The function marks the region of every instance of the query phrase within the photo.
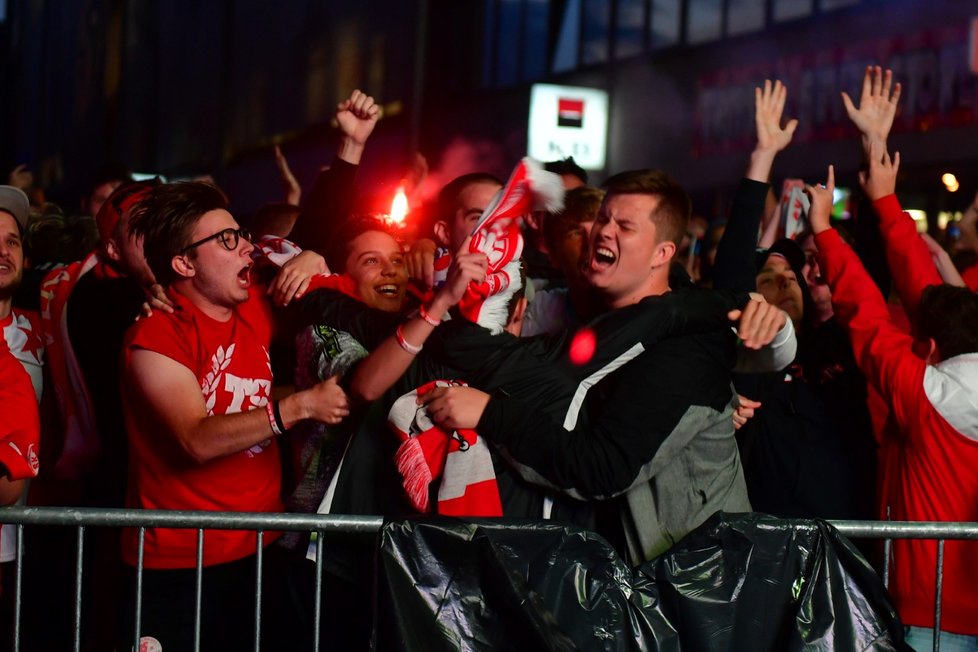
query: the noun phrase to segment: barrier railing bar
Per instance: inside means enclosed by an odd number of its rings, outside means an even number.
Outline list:
[[[140,646],[142,597],[143,579],[144,550],[145,544],[145,527],[140,527],[138,531],[137,546],[136,585],[135,608],[134,637],[133,650],[138,651]]]
[[[96,508],[66,508],[10,506],[0,508],[0,523],[40,525],[53,525],[123,527],[167,527],[181,529],[254,529],[296,531],[327,531],[331,533],[365,535],[377,533],[383,524],[383,517],[315,514],[144,510]],[[978,539],[978,523],[867,521],[828,521],[841,533],[850,538],[964,539]]]
[[[933,648],[934,652],[939,652],[940,647],[941,619],[943,572],[943,566],[945,547],[945,539],[939,539],[937,549],[937,561],[935,591],[935,610],[934,633],[934,643]]]
[[[936,522],[882,521],[827,521],[832,525],[842,534],[851,538],[890,538],[913,539],[947,539],[956,540],[967,539],[971,540],[978,539],[978,523]]]
[[[261,616],[262,610],[261,606],[262,594],[263,549],[264,533],[261,529],[257,531],[256,542],[257,547],[256,554],[256,566],[255,607],[254,614],[255,620],[254,637],[254,652],[260,652],[261,622]]]
[[[74,652],[80,652],[81,646],[81,632],[82,598],[83,566],[84,536],[85,526],[79,526],[77,529],[77,543],[75,577],[75,592],[74,615],[73,648]]]
[[[324,539],[322,531],[316,531],[316,566],[314,605],[313,652],[319,652],[320,630],[320,613],[322,602],[322,582],[324,566],[324,550],[323,552]]]
[[[0,508],[0,523],[40,525],[126,527],[165,527],[179,529],[200,529],[312,531],[321,530],[346,534],[376,534],[383,524],[383,516],[358,516],[282,513],[260,513],[87,508],[33,507],[11,506]]]
[[[23,525],[18,525],[16,529],[16,550],[15,573],[15,591],[14,606],[13,639],[12,650],[15,652],[19,652],[22,600],[21,602],[22,590],[23,560]]]
[[[201,640],[202,589],[203,554],[204,544],[204,529],[200,527],[197,531],[196,547],[195,600],[194,629],[194,652],[199,652]]]

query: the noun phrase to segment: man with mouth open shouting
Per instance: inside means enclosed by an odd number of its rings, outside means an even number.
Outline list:
[[[641,333],[635,332],[635,345],[580,383],[562,424],[511,395],[491,395],[469,387],[438,388],[423,398],[433,419],[447,429],[472,428],[492,442],[523,479],[570,496],[599,504],[598,530],[637,564],[660,554],[716,511],[750,511],[732,420],[730,376],[736,358],[733,331],[717,329],[707,333],[688,333],[643,346]],[[655,307],[657,298],[669,292],[669,266],[692,209],[686,192],[661,171],[643,170],[615,175],[604,184],[607,193],[590,234],[590,253],[584,275],[606,310],[603,320],[629,315],[631,310]],[[741,317],[739,335],[750,349],[767,345],[786,324],[785,312],[753,300],[730,318]],[[587,347],[580,331],[580,346],[571,345],[571,359]],[[603,346],[591,337],[591,348]]]
[[[216,187],[201,183],[185,183],[156,187],[131,219],[130,234],[143,239],[146,261],[174,304],[174,312],[158,311],[136,323],[128,333],[124,349],[124,414],[130,442],[129,506],[150,509],[282,512],[280,459],[276,436],[304,418],[335,424],[348,414],[347,397],[333,378],[274,402],[271,397],[273,382],[268,353],[272,332],[271,308],[264,288],[252,282],[252,243],[227,210],[227,198]],[[241,649],[250,644],[254,623],[245,622],[254,609],[256,533],[216,530],[205,532],[203,553],[204,575],[203,649]],[[197,535],[191,530],[148,528],[145,535],[142,631],[159,639],[165,647],[188,648],[192,640]],[[265,548],[265,597],[272,609],[281,602],[276,581],[285,575],[274,548]],[[133,589],[138,545],[136,530],[126,530],[122,550]],[[265,533],[265,546],[277,539],[278,533]],[[124,595],[124,603],[131,606],[133,592]],[[264,632],[281,630],[263,625]]]

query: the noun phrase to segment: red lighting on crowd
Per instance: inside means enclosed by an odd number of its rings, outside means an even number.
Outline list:
[[[596,346],[596,338],[594,332],[589,328],[585,327],[578,331],[574,336],[571,343],[569,351],[570,361],[576,365],[581,365],[585,364],[591,360],[595,352]]]

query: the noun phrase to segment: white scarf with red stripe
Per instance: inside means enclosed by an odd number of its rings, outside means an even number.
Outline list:
[[[418,406],[416,399],[437,387],[466,385],[458,381],[437,380],[429,383],[397,399],[389,412],[389,424],[403,442],[395,455],[396,465],[403,478],[403,485],[413,505],[421,512],[430,512],[429,484],[439,478],[437,514],[473,517],[502,516],[502,508],[491,456],[486,442],[473,430],[460,430],[448,433],[432,422],[424,406]],[[485,280],[479,284],[471,283],[457,307],[463,316],[497,334],[503,331],[508,321],[510,300],[522,286],[519,270],[523,241],[518,219],[530,212],[544,210],[552,212],[562,209],[564,190],[560,176],[545,171],[536,161],[525,157],[516,167],[505,185],[482,214],[473,232],[469,250],[486,254],[489,263]]]
[[[395,456],[395,463],[403,478],[403,485],[413,506],[420,512],[430,513],[429,483],[440,479],[435,513],[443,515],[474,517],[502,516],[502,508],[492,460],[486,442],[473,430],[445,431],[432,422],[425,407],[417,405],[417,398],[424,395],[436,387],[463,386],[461,382],[438,380],[429,383],[400,397],[393,405],[389,413],[389,425],[403,441]]]
[[[468,319],[485,327],[495,334],[502,332],[508,320],[510,299],[522,286],[519,270],[523,241],[518,219],[534,211],[556,212],[563,208],[564,190],[560,176],[546,171],[535,160],[526,157],[516,166],[507,182],[482,214],[473,232],[469,251],[483,253],[490,259],[485,280],[479,284],[471,283],[458,306],[460,313]]]

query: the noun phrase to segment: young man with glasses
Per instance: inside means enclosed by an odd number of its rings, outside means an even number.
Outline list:
[[[123,407],[130,443],[129,507],[157,509],[269,512],[281,511],[281,469],[277,436],[301,419],[338,423],[348,412],[346,396],[334,378],[275,402],[271,397],[273,381],[268,352],[272,335],[272,314],[265,288],[252,281],[254,247],[227,209],[227,199],[218,188],[200,182],[157,187],[142,203],[130,222],[130,236],[142,239],[147,263],[175,306],[173,312],[158,311],[132,326],[124,347]],[[202,622],[202,649],[242,649],[251,642],[254,624],[241,617],[254,611],[256,533],[212,529],[203,535],[204,607]],[[192,641],[197,534],[192,530],[147,528],[144,553],[142,632],[157,638],[166,649],[189,647]],[[277,586],[284,562],[270,547],[265,554],[266,583],[263,593],[270,609],[282,604]],[[124,534],[123,557],[129,566],[130,588],[122,599],[131,606],[136,577],[137,533],[131,529]],[[266,533],[263,542],[266,546],[278,538],[279,533]],[[284,631],[265,625],[262,631]],[[131,630],[121,640],[132,640]],[[124,619],[126,630],[134,620]]]

